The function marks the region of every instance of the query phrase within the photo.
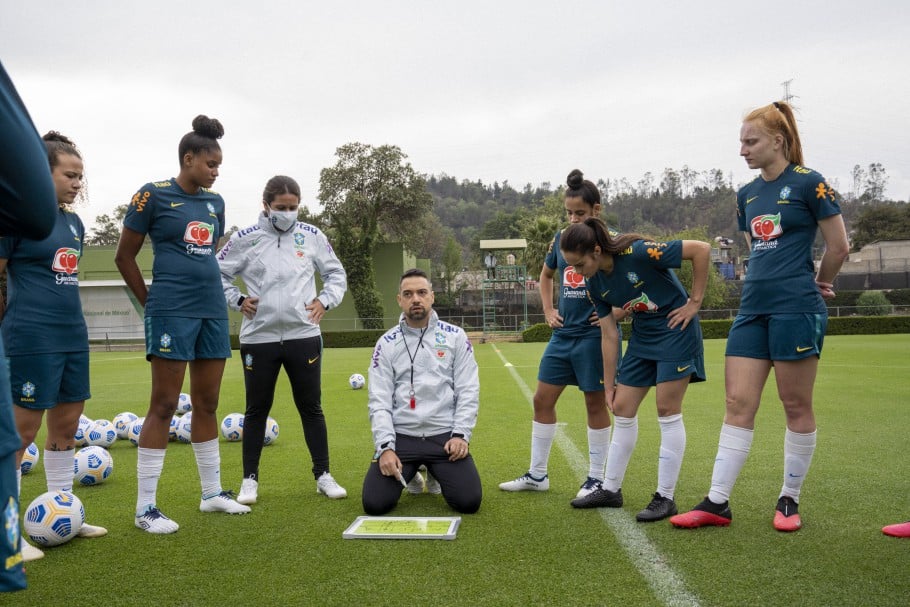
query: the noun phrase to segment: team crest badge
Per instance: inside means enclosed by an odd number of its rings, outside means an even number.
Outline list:
[[[20,546],[18,511],[16,501],[11,495],[6,506],[3,511],[3,523],[5,532],[5,536],[8,547],[14,551],[18,551]]]
[[[636,272],[628,272],[627,274],[627,278],[629,282],[633,284],[637,284],[639,282],[639,278]]]
[[[304,234],[297,232],[294,235],[294,241],[296,246],[301,247],[305,244],[305,239]]]
[[[78,239],[79,235],[77,230],[75,226],[73,225],[69,225],[69,228],[73,235]]]
[[[779,195],[779,199],[782,200],[788,200],[789,196],[791,192],[791,188],[788,186],[784,186],[780,191]]]
[[[443,346],[446,344],[446,340],[445,335],[441,332],[437,331],[435,334],[435,341],[437,346]]]
[[[167,333],[163,333],[160,338],[160,344],[161,348],[169,348],[172,342],[172,337]]]
[[[244,365],[249,368],[251,368],[253,363],[253,358],[252,354],[249,353],[245,355],[244,360]]]
[[[213,205],[209,202],[208,204],[207,202],[207,208],[210,213],[215,213],[215,210]]]
[[[32,382],[28,381],[22,385],[21,389],[21,393],[23,397],[30,398],[34,396],[36,391],[36,386]]]

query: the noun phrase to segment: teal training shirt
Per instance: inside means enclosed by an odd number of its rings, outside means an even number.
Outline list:
[[[573,267],[567,264],[559,248],[561,232],[557,232],[552,241],[545,260],[546,266],[554,271],[554,277],[557,288],[558,310],[563,319],[563,326],[553,330],[553,333],[568,337],[581,337],[590,336],[599,337],[600,332],[599,326],[591,324],[589,319],[594,311],[594,307],[587,295],[586,284],[584,276],[576,272]]]
[[[751,252],[741,299],[739,314],[802,313],[826,313],[826,307],[815,282],[816,271],[812,253],[819,220],[840,213],[838,196],[817,171],[791,163],[778,178],[770,182],[764,181],[760,176],[739,190],[737,197],[737,217],[740,230],[750,233],[752,239]]]
[[[190,194],[181,189],[175,179],[145,184],[133,197],[123,221],[125,227],[150,237],[154,249],[153,277],[145,307],[145,315],[150,317],[171,316],[206,319],[227,319],[227,308],[222,289],[219,268],[215,255],[218,239],[224,235],[225,204],[221,196],[214,191],[202,188],[195,194]]]

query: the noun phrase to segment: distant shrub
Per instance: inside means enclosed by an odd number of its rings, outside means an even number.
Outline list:
[[[859,314],[866,316],[885,316],[890,313],[892,307],[890,302],[883,292],[879,291],[865,291],[856,299],[856,304]]]

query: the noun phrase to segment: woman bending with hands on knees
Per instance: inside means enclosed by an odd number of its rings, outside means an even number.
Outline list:
[[[217,141],[225,132],[219,121],[200,115],[193,120],[193,130],[182,138],[177,149],[181,170],[176,178],[145,184],[133,197],[127,211],[115,259],[124,280],[145,310],[145,333],[147,358],[151,364],[152,385],[149,409],[140,434],[137,467],[138,487],[135,526],[156,535],[177,532],[179,525],[164,515],[157,506],[157,487],[165,459],[170,421],[174,415],[188,365],[190,373],[190,392],[193,405],[192,442],[202,489],[201,512],[248,513],[250,508],[235,501],[231,492],[223,491],[220,479],[219,425],[216,413],[225,360],[231,356],[227,312],[215,250],[219,238],[224,235],[225,205],[222,197],[210,189],[219,174],[223,154]],[[147,234],[154,245],[153,281],[148,289],[135,260]]]
[[[848,242],[837,195],[820,174],[803,166],[803,155],[793,109],[784,102],[775,102],[747,113],[740,131],[741,152],[749,167],[761,173],[737,193],[737,219],[751,248],[749,270],[743,287],[741,306],[728,335],[725,363],[726,410],[708,496],[691,511],[670,518],[675,527],[727,526],[733,520],[728,498],[751,449],[755,419],[763,390],[772,367],[786,418],[783,481],[773,520],[774,529],[786,532],[798,530],[802,524],[798,508],[800,494],[816,445],[816,422],[813,410],[813,390],[827,322],[827,309],[823,299],[834,298],[833,282],[848,254]],[[817,268],[812,257],[813,243],[819,229],[827,247]]]

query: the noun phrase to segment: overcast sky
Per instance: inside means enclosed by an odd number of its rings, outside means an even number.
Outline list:
[[[664,168],[721,169],[739,186],[753,176],[738,155],[740,122],[745,111],[782,97],[787,79],[797,107],[806,163],[849,192],[853,166],[881,162],[889,175],[887,197],[910,199],[910,146],[907,142],[910,53],[910,2],[903,0],[769,2],[489,1],[269,1],[0,0],[0,55],[41,133],[55,129],[73,138],[83,151],[90,188],[90,203],[78,211],[87,225],[127,201],[143,183],[177,175],[177,143],[198,113],[218,118],[225,126],[223,171],[214,188],[226,199],[228,225],[255,223],[264,184],[274,174],[288,174],[300,182],[306,204],[316,211],[319,171],[334,164],[334,149],[348,142],[399,145],[417,171],[489,183],[508,180],[513,186],[563,183],[570,169],[579,168],[592,180],[625,178],[634,184],[649,170],[658,181]]]

